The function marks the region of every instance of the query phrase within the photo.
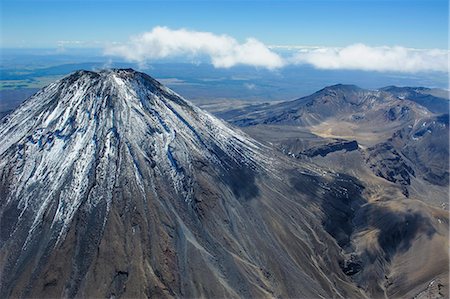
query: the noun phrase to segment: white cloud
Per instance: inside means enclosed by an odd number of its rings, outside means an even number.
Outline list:
[[[372,47],[362,44],[354,44],[343,48],[295,46],[268,46],[253,38],[248,38],[244,43],[240,43],[233,37],[226,35],[218,35],[208,32],[193,31],[185,29],[173,30],[169,28],[157,26],[150,31],[139,35],[131,37],[127,43],[117,43],[111,44],[105,48],[105,54],[124,58],[142,64],[168,58],[180,57],[192,62],[208,58],[215,67],[222,68],[228,68],[237,65],[246,65],[271,69],[275,69],[291,64],[307,64],[319,69],[338,69],[389,72],[401,72],[410,73],[428,71],[447,72],[449,51],[440,49],[414,49],[397,46],[393,47],[384,46],[380,47]]]
[[[388,72],[406,72],[411,73],[425,71],[437,71],[448,72],[448,59],[449,51],[437,49],[414,49],[397,46],[395,47],[372,47],[362,44],[355,44],[342,48],[323,48],[319,47],[314,49],[306,48],[299,50],[294,56],[289,59],[290,63],[297,64],[309,64],[320,69],[341,69]]]
[[[208,56],[215,67],[228,68],[239,64],[274,69],[283,66],[283,59],[261,42],[253,38],[248,38],[244,43],[240,43],[235,39],[226,35],[216,35],[212,33],[192,31],[184,29],[172,30],[166,27],[155,27],[151,31],[130,38],[129,42],[125,44],[111,45],[105,49],[105,54],[119,56],[123,57],[131,61],[142,62],[158,60],[158,59],[185,56],[192,58]]]

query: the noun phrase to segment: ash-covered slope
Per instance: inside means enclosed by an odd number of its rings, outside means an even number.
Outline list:
[[[352,184],[352,179],[304,168],[290,169],[267,148],[192,105],[148,76],[131,70],[112,70],[97,72],[79,71],[42,89],[4,119],[0,127],[0,297],[202,297],[360,297],[364,295],[341,270],[344,257],[329,228],[336,232],[335,224],[349,222],[329,207],[324,210],[323,205],[336,194],[344,200],[340,185]],[[353,199],[362,199],[360,191],[357,187],[351,195]],[[315,186],[302,185],[313,181]],[[294,181],[300,176],[304,183]]]

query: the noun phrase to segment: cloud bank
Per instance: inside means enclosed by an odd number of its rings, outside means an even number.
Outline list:
[[[127,43],[111,45],[105,48],[105,54],[124,58],[138,63],[153,62],[162,59],[180,57],[191,60],[207,57],[216,68],[228,68],[238,65],[245,65],[270,69],[276,69],[288,65],[311,65],[319,69],[337,70],[341,69],[386,72],[402,72],[409,73],[433,71],[448,72],[448,63],[449,51],[438,49],[414,49],[397,46],[393,47],[372,47],[362,44],[356,44],[341,48],[321,47],[302,47],[296,46],[291,48],[272,46],[268,46],[254,38],[248,38],[244,43],[240,43],[233,37],[226,35],[218,35],[208,32],[202,32],[183,29],[173,30],[169,28],[157,26],[150,31],[139,35],[131,37]],[[281,48],[283,53],[277,52]]]
[[[173,30],[166,27],[156,27],[151,31],[130,38],[128,43],[120,45],[114,45],[107,48],[105,53],[109,55],[121,56],[131,61],[141,62],[148,61],[154,61],[159,59],[166,58],[185,56],[192,58],[204,56],[208,56],[215,67],[222,68],[228,68],[239,64],[272,69],[283,66],[283,59],[262,43],[253,38],[248,38],[244,43],[240,43],[235,39],[226,35],[217,35],[207,32],[190,31],[185,29]]]
[[[341,69],[370,71],[389,72],[404,72],[411,73],[425,71],[438,71],[447,72],[448,68],[448,51],[436,49],[412,49],[398,46],[394,47],[372,47],[362,44],[356,44],[341,48],[328,48],[302,49],[290,59],[291,63],[296,64],[309,64],[320,69]]]

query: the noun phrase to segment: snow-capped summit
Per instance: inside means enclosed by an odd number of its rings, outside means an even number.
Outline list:
[[[0,169],[11,169],[10,180],[15,181],[15,188],[8,193],[6,203],[19,201],[21,206],[34,215],[32,230],[38,225],[49,205],[58,202],[51,228],[63,233],[84,199],[94,206],[104,200],[108,207],[112,199],[117,176],[122,163],[127,163],[139,187],[137,192],[143,192],[155,182],[144,180],[145,172],[152,171],[157,178],[165,177],[187,201],[192,200],[192,185],[191,168],[195,159],[205,159],[224,167],[221,155],[226,155],[230,163],[256,166],[260,154],[257,145],[212,116],[194,106],[149,76],[130,69],[114,69],[97,72],[78,71],[48,86],[33,96],[7,118],[0,127],[0,157]],[[98,188],[90,183],[94,177]]]

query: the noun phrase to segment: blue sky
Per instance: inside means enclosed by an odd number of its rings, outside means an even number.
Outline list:
[[[173,29],[184,28],[196,31],[205,31],[217,34],[228,34],[240,42],[251,36],[268,45],[296,45],[335,46],[342,47],[356,43],[362,43],[369,46],[396,45],[415,48],[435,48],[446,49],[448,44],[448,1],[442,0],[381,0],[348,0],[340,1],[334,0],[322,1],[318,0],[264,1],[138,1],[134,0],[122,1],[91,1],[85,0],[73,1],[63,0],[57,1],[33,0],[1,0],[1,48],[25,47],[30,48],[49,48],[56,47],[59,41],[83,41],[77,46],[100,47],[106,42],[126,42],[130,36],[151,30],[154,26],[166,26]]]

